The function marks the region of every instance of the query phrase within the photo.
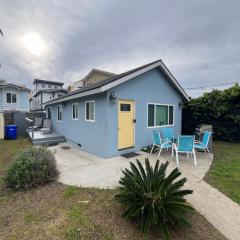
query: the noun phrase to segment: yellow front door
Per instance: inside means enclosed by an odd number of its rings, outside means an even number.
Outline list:
[[[134,146],[134,101],[128,100],[119,100],[118,103],[118,147],[119,151],[121,149],[129,148]]]

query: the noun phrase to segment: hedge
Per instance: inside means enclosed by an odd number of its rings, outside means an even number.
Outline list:
[[[206,93],[202,96],[194,99],[190,99],[190,102],[185,104],[183,108],[183,115],[182,128],[184,134],[192,134],[197,126],[198,125],[204,123],[213,125],[214,139],[219,140],[235,142],[236,141],[240,141],[240,87],[237,83],[235,86],[229,88],[222,91],[218,90],[213,90],[212,92]]]

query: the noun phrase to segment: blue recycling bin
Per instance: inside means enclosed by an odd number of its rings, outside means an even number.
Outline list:
[[[6,126],[5,127],[5,135],[6,139],[8,139],[13,140],[17,138],[17,126],[15,125],[8,125]]]

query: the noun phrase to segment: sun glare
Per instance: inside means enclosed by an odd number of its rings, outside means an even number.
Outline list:
[[[39,56],[44,52],[46,46],[45,45],[45,44],[41,38],[37,33],[29,32],[24,35],[22,39],[25,47],[29,50],[30,53],[34,55]]]

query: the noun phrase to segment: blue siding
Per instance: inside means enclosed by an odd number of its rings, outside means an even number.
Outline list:
[[[102,94],[94,95],[88,97],[66,102],[63,106],[63,112],[62,116],[63,120],[62,122],[57,121],[57,105],[51,106],[51,117],[53,121],[53,126],[55,131],[64,135],[67,139],[75,144],[81,144],[81,149],[86,151],[106,158],[107,156],[107,149],[106,145],[107,141],[106,129],[107,128],[106,124],[107,110],[107,92]],[[95,122],[91,122],[85,121],[85,101],[90,101],[95,99]],[[79,103],[79,120],[72,120],[72,103]]]
[[[175,106],[174,119],[174,133],[177,137],[181,132],[181,126],[182,110],[178,103],[182,101],[180,94],[170,85],[170,83],[162,73],[158,69],[154,69],[139,76],[113,88],[108,91],[108,97],[113,90],[118,99],[135,100],[135,116],[136,120],[135,129],[135,147],[136,148],[122,151],[118,151],[118,105],[117,103],[113,105],[108,102],[108,118],[107,141],[108,139],[107,148],[107,153],[108,157],[109,157],[125,153],[131,151],[139,151],[142,147],[152,144],[152,131],[161,129],[160,127],[156,128],[147,128],[147,104],[150,103],[171,104]]]
[[[8,87],[0,89],[0,110],[5,111],[3,110],[8,110],[25,111],[29,111],[29,93],[28,91],[24,91],[11,87]],[[6,94],[7,92],[16,93],[17,97],[17,103],[10,104],[6,102]]]
[[[159,69],[154,69],[115,87],[102,94],[94,95],[66,102],[63,107],[63,122],[57,121],[57,105],[51,106],[52,117],[54,129],[65,136],[69,140],[77,144],[81,144],[83,150],[100,156],[105,158],[125,153],[131,151],[138,151],[144,146],[152,144],[152,130],[160,130],[160,128],[147,128],[147,104],[150,103],[169,104],[174,105],[174,130],[175,136],[181,133],[181,126],[182,110],[179,104],[183,100],[180,95],[161,72]],[[114,91],[118,99],[135,100],[135,116],[136,120],[135,129],[135,147],[132,149],[122,151],[118,151],[118,106],[117,102],[114,104],[110,103],[109,97],[113,91]],[[85,122],[85,100],[95,100],[95,122]],[[79,102],[79,120],[72,120],[72,103]]]

